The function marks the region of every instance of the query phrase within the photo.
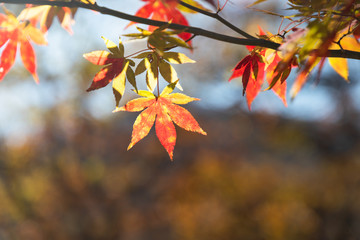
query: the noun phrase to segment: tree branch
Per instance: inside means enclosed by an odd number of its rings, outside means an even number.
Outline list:
[[[64,7],[76,8],[80,8],[92,10],[100,13],[135,22],[159,27],[168,24],[168,29],[180,30],[184,30],[189,33],[200,36],[203,36],[212,39],[225,42],[241,45],[257,46],[275,49],[276,50],[278,48],[279,44],[269,41],[261,39],[254,38],[250,39],[239,38],[210,31],[200,28],[171,23],[144,18],[133,15],[128,14],[118,11],[97,5],[98,4],[89,4],[73,0],[69,2],[60,1],[54,0],[55,1],[47,0],[0,0],[0,3],[17,4],[25,4],[46,5]]]
[[[192,10],[202,14],[216,19],[231,29],[243,36],[250,39],[256,39],[253,36],[240,29],[229,22],[223,18],[217,13],[212,13],[196,7],[184,2],[180,0],[179,2],[180,4],[181,5]]]
[[[48,0],[0,0],[0,3],[17,4],[25,4],[46,5],[64,7],[76,8],[80,8],[92,10],[101,13],[101,14],[113,16],[117,18],[123,19],[148,25],[158,26],[162,26],[169,23],[168,22],[160,21],[144,18],[139,17],[104,7],[97,5],[97,3],[93,4],[89,4],[74,0],[69,1],[67,2],[55,0],[54,1]],[[239,38],[210,31],[200,28],[171,23],[168,26],[169,29],[180,30],[184,30],[189,33],[196,35],[201,36],[220,41],[239,45],[256,46],[268,48],[276,50],[280,45],[280,44],[270,41],[262,39],[254,38],[249,39]],[[325,57],[335,57],[352,59],[356,59],[360,60],[360,52],[351,51],[347,50],[329,50]]]

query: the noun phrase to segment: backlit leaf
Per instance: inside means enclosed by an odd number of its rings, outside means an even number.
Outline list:
[[[178,4],[178,0],[143,0],[146,4],[138,10],[135,14],[136,16],[144,18],[149,18],[153,20],[163,21],[166,22],[170,22],[187,26],[189,25],[188,22],[181,12],[177,9],[180,5]],[[186,40],[190,38],[191,34],[184,32],[178,34],[180,38]],[[149,31],[153,31],[157,28],[154,26],[149,26]],[[135,24],[132,21],[128,26]],[[191,42],[188,43],[191,44]]]
[[[167,112],[167,108],[168,106],[158,103],[157,106],[157,113],[155,125],[156,134],[160,142],[167,152],[171,160],[172,158],[173,160],[173,153],[174,147],[176,143],[176,132],[175,127],[170,116],[169,116]],[[161,99],[158,100],[161,101]]]
[[[39,79],[36,72],[36,64],[35,53],[33,48],[29,42],[30,41],[24,40],[23,40],[20,45],[20,51],[22,60],[25,67],[32,75],[36,83],[39,83]]]
[[[0,14],[1,23],[0,36],[0,46],[5,46],[1,56],[0,71],[0,82],[8,72],[15,62],[16,54],[18,46],[20,47],[20,52],[22,60],[26,69],[30,72],[34,79],[37,84],[39,81],[38,76],[36,72],[36,59],[34,50],[29,41],[32,41],[39,44],[47,44],[42,32],[32,26],[32,24],[25,23],[18,20],[13,13],[4,8],[6,15]]]
[[[135,99],[130,101],[122,107],[114,109],[114,112],[121,111],[142,111],[136,119],[133,128],[132,137],[128,149],[132,148],[135,144],[147,135],[155,122],[155,126],[156,134],[161,143],[166,150],[171,160],[173,159],[173,152],[176,141],[176,131],[173,122],[182,128],[188,131],[191,131],[206,135],[206,133],[199,125],[190,113],[186,109],[174,104],[176,103],[185,104],[194,100],[199,100],[187,96],[183,94],[171,93],[174,89],[177,82],[168,85],[162,92],[160,96],[156,97],[149,91],[138,91],[139,94],[144,97]]]
[[[157,109],[153,107],[149,107],[139,114],[139,115],[136,119],[133,126],[132,138],[130,143],[128,147],[128,150],[132,148],[136,143],[142,139],[147,136],[152,127],[154,123],[157,111]]]
[[[123,95],[124,95],[126,78],[126,74],[129,64],[127,61],[121,73],[113,79],[113,85],[112,85],[114,96],[115,94],[116,106],[117,108],[118,106],[120,101]]]
[[[47,32],[51,27],[55,17],[57,17],[61,25],[65,30],[71,34],[73,33],[71,26],[74,22],[74,17],[77,10],[76,8],[61,7],[53,6],[34,6],[30,5],[26,8],[19,14],[18,19],[22,21],[35,21],[40,23],[40,28],[42,32]]]
[[[184,54],[183,53],[171,52],[165,52],[162,57],[167,61],[170,63],[176,64],[191,63],[195,63],[195,61],[189,58]]]
[[[115,97],[116,105],[117,107],[125,91],[125,85],[126,78],[137,91],[137,87],[135,79],[135,74],[131,66],[136,64],[131,60],[124,57],[124,46],[123,46],[120,38],[119,42],[119,46],[110,40],[102,36],[107,47],[111,52],[99,50],[84,54],[83,57],[92,63],[97,65],[104,66],[94,77],[90,87],[86,91],[90,91],[105,87],[107,85],[113,80],[113,92]]]
[[[343,58],[329,58],[328,57],[329,63],[336,72],[347,81],[349,81],[348,79],[349,71],[348,66],[347,59]]]
[[[178,80],[177,74],[174,68],[168,63],[164,61],[160,61],[159,65],[159,69],[162,76],[168,83],[176,82],[174,81]]]
[[[197,2],[193,0],[184,0],[182,1],[190,5],[206,11],[211,11],[205,8],[200,4]],[[177,8],[183,12],[190,13],[197,13],[197,11],[192,10],[179,4]]]

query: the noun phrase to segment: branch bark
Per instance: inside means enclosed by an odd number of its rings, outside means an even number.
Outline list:
[[[97,3],[93,4],[89,4],[74,0],[67,1],[67,2],[56,0],[0,0],[0,3],[15,4],[24,4],[47,5],[53,6],[86,9],[95,11],[105,15],[109,15],[114,17],[131,21],[147,25],[162,26],[169,23],[167,22],[154,20],[140,17],[98,5]],[[240,38],[214,32],[200,28],[171,23],[168,27],[169,29],[180,30],[184,30],[189,33],[193,34],[197,36],[201,36],[220,41],[240,45],[255,46],[268,48],[277,50],[280,45],[274,42],[262,39],[254,38],[252,35],[246,36],[250,38]],[[326,57],[334,57],[360,60],[360,52],[345,50],[329,50]],[[244,31],[240,30],[243,33],[240,33],[238,28],[236,32],[243,35]],[[216,17],[220,22],[222,18]],[[230,28],[236,28],[236,27],[229,23],[232,27]],[[230,25],[223,23],[229,27]]]

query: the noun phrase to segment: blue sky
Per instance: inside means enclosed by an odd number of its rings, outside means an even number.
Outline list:
[[[24,68],[18,55],[15,65],[8,75],[0,84],[0,100],[2,104],[0,111],[0,134],[9,144],[20,143],[30,134],[40,131],[44,121],[42,117],[46,110],[61,102],[71,110],[71,100],[84,95],[86,109],[93,118],[103,119],[113,115],[114,103],[111,86],[89,93],[85,93],[85,89],[79,89],[77,82],[79,77],[73,70],[76,65],[86,61],[81,54],[95,50],[106,50],[101,35],[117,42],[118,37],[126,32],[137,31],[133,28],[124,29],[128,22],[123,20],[81,9],[77,14],[75,24],[73,28],[75,34],[71,36],[56,23],[47,35],[49,45],[45,47],[36,47],[40,84],[36,85]],[[242,95],[242,90],[239,79],[228,84],[227,80],[231,74],[231,70],[238,60],[237,56],[246,53],[245,48],[198,37],[194,39],[194,54],[186,50],[183,52],[199,63],[183,66],[175,66],[186,94],[196,97],[201,98],[200,102],[194,103],[195,106],[211,110],[224,110],[237,106],[246,109],[246,100]],[[289,98],[289,107],[284,107],[280,100],[270,91],[261,93],[259,97],[253,102],[252,112],[264,111],[273,114],[279,114],[295,119],[322,121],[334,119],[336,108],[333,92],[317,87],[313,84],[309,84],[291,103]],[[144,2],[131,0],[98,0],[99,5],[111,6],[124,12],[134,13]],[[232,32],[204,16],[192,15],[189,19],[190,24],[233,34]],[[360,100],[356,97],[360,92],[360,88],[356,81],[357,75],[356,71],[360,66],[359,61],[350,61],[352,87],[355,104],[359,104]],[[145,44],[141,41],[129,42],[125,41],[126,52],[131,53],[136,51]],[[224,17],[229,17],[234,13],[242,14],[242,9],[237,5],[237,1],[232,1],[229,10],[224,11]],[[332,71],[327,65],[322,74],[327,74]],[[247,22],[241,22],[238,26],[246,28]]]

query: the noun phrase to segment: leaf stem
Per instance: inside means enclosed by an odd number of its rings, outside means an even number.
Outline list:
[[[128,58],[140,53],[143,52],[147,51],[149,49],[142,49],[144,50],[140,50],[127,56],[124,57],[127,58]]]

